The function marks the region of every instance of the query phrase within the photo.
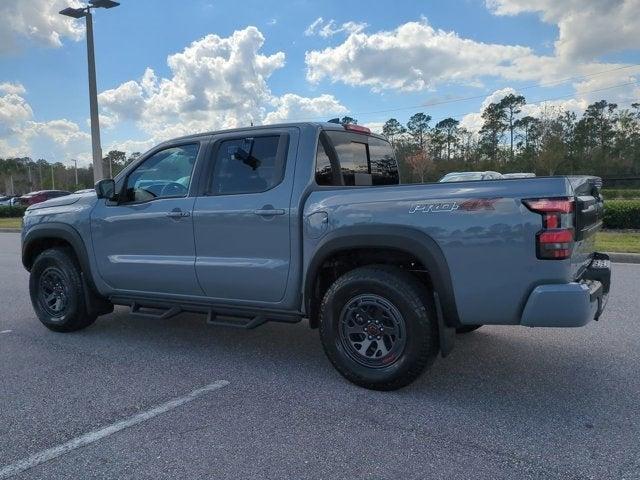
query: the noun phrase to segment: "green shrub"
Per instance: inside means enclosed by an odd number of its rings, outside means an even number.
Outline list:
[[[22,217],[27,207],[21,206],[8,206],[0,205],[0,218],[18,217]]]
[[[602,194],[605,199],[640,199],[640,189],[603,189]]]
[[[640,200],[605,200],[604,228],[611,229],[640,229]]]

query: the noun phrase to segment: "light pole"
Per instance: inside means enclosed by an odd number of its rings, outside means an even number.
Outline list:
[[[59,12],[60,14],[77,19],[85,17],[86,23],[87,50],[88,66],[90,112],[93,165],[94,181],[98,181],[104,178],[102,164],[102,153],[100,139],[98,109],[95,62],[93,34],[93,26],[91,8],[112,8],[118,6],[120,3],[110,0],[90,0],[87,6],[80,8],[67,7]]]
[[[73,159],[75,171],[75,188],[77,191],[78,187],[78,174],[77,159]]]

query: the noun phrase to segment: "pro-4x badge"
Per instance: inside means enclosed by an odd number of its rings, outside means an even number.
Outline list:
[[[419,203],[411,205],[409,212],[410,214],[419,213],[432,213],[451,212],[457,210],[460,206],[454,201],[450,202],[428,203]]]

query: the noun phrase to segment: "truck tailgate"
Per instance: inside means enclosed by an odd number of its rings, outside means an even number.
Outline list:
[[[575,198],[575,245],[572,257],[573,275],[577,278],[592,260],[595,250],[595,235],[602,227],[604,211],[603,199],[601,193],[602,182],[600,178],[591,176],[568,176]]]

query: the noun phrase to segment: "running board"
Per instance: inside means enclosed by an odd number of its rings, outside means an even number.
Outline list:
[[[131,314],[146,318],[162,320],[167,319],[174,317],[183,312],[182,308],[178,307],[172,307],[164,310],[160,308],[145,307],[134,301],[130,306],[130,314]],[[152,313],[155,311],[160,311],[160,313]]]
[[[206,322],[209,325],[245,329],[254,329],[264,324],[269,320],[263,315],[257,315],[252,318],[240,317],[224,315],[218,315],[212,310],[210,310]]]
[[[248,317],[229,315],[223,315],[216,313],[212,308],[204,311],[194,312],[192,313],[203,313],[207,314],[206,324],[210,325],[227,327],[245,329],[254,329],[264,324],[269,320],[263,315],[259,314],[252,317]],[[149,319],[163,320],[171,318],[187,311],[179,306],[165,307],[146,306],[134,301],[130,305],[130,314]]]

